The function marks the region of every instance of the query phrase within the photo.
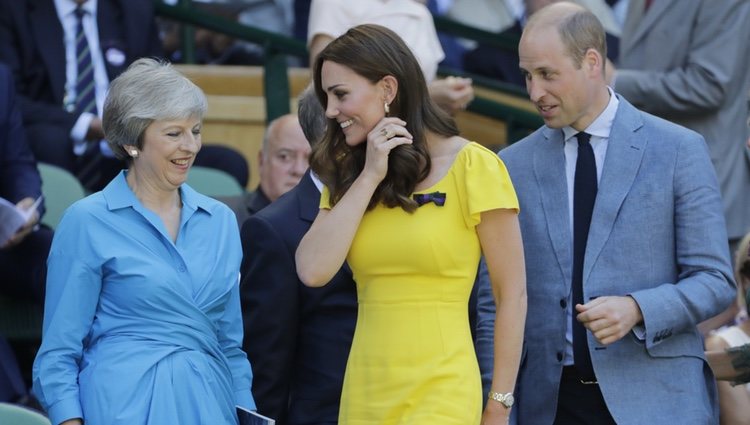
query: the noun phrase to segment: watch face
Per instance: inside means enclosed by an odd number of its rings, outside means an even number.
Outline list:
[[[494,400],[497,401],[507,408],[511,408],[514,403],[514,397],[512,393],[508,393],[502,394],[503,393],[490,392],[489,397]]]

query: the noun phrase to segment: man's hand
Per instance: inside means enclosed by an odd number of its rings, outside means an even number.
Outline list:
[[[101,118],[97,117],[94,117],[91,122],[88,129],[86,136],[85,135],[86,140],[100,140],[104,139],[104,135]]]
[[[585,326],[594,336],[601,345],[608,345],[619,340],[629,332],[635,326],[643,320],[641,311],[635,300],[629,296],[604,296],[595,299],[583,305],[577,303],[575,307],[578,314],[575,318]]]
[[[429,84],[429,89],[430,97],[443,109],[447,112],[452,115],[465,108],[474,99],[474,92],[471,79],[451,76],[444,79],[436,79]]]
[[[34,227],[39,222],[39,215],[38,211],[34,211],[27,222],[19,229],[17,233],[6,242],[0,249],[6,249],[17,245],[30,233],[31,233]],[[35,199],[31,197],[27,197],[18,202],[16,205],[18,209],[27,210],[34,205]]]

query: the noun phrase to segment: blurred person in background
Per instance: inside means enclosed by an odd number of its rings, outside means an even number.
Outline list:
[[[21,115],[10,70],[0,63],[0,197],[22,210],[28,211],[41,196],[41,179],[33,156],[26,142]],[[19,299],[31,301],[41,306],[43,302],[46,273],[46,261],[53,235],[52,230],[38,223],[44,212],[44,201],[40,200],[38,205],[25,223],[6,241],[0,243],[0,294],[12,300]],[[28,389],[14,352],[4,337],[0,335],[0,401],[26,404],[29,400]]]
[[[265,131],[261,150],[258,154],[257,161],[260,178],[259,184],[255,191],[236,196],[216,197],[227,205],[234,211],[240,228],[247,219],[274,201],[297,185],[309,166],[310,144],[306,138],[296,114],[287,114],[271,121]]]
[[[750,151],[744,146],[750,132],[745,124],[748,114],[747,94],[750,90],[748,71],[750,64],[750,2],[745,0],[629,0],[627,19],[623,28],[619,61],[616,68],[608,64],[607,78],[613,89],[638,108],[698,132],[705,138],[721,189],[729,243],[728,252],[735,252],[739,241],[750,229]]]
[[[353,26],[369,23],[382,25],[399,34],[411,51],[416,56],[428,85],[430,95],[435,102],[448,113],[453,114],[465,108],[475,98],[471,79],[459,77],[436,78],[437,68],[444,55],[430,12],[423,0],[359,0],[355,2],[347,0],[312,0],[308,25],[308,36],[307,40],[310,53],[310,67],[314,64],[315,58],[327,44]]]
[[[0,62],[7,63],[13,72],[28,142],[37,160],[64,168],[75,175],[88,191],[99,191],[126,166],[111,150],[103,134],[101,114],[109,83],[140,57],[164,57],[154,14],[154,3],[150,0],[0,0]],[[215,168],[230,173],[243,188],[247,185],[249,174],[247,163],[240,153],[230,148],[214,144],[204,147],[195,164]]]
[[[160,56],[162,52],[154,18],[153,3],[146,0],[0,0],[0,61],[8,64],[13,71],[28,141],[37,160],[61,167],[76,175],[88,190],[99,190],[111,180],[125,165],[117,160],[104,139],[101,120],[101,112],[109,82],[122,72],[137,58],[147,56]]]
[[[748,302],[750,302],[750,232],[741,241],[735,256],[735,277],[737,285],[737,302],[740,312],[735,325],[719,329],[706,338],[705,345],[707,351],[721,351],[731,348],[750,344],[750,322],[747,318]],[[733,385],[729,382],[719,381],[717,384],[719,393],[720,415],[720,425],[738,425],[750,423],[750,384],[740,385]]]

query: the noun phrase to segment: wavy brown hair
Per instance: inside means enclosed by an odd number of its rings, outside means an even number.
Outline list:
[[[431,164],[426,142],[427,131],[446,137],[459,135],[454,120],[431,100],[424,77],[417,60],[400,37],[390,30],[379,25],[369,24],[354,27],[330,43],[317,57],[313,68],[314,86],[316,94],[323,107],[327,109],[327,95],[321,81],[321,71],[324,61],[330,61],[346,67],[375,84],[386,76],[393,76],[398,82],[397,94],[390,106],[390,115],[398,117],[406,122],[406,128],[413,137],[413,143],[398,146],[390,152],[388,160],[388,172],[376,189],[367,207],[371,209],[381,202],[388,207],[400,207],[411,213],[418,206],[411,196],[417,184],[429,175]],[[335,205],[343,196],[364,168],[366,153],[366,142],[353,146],[346,145],[342,129],[335,119],[328,119],[327,131],[322,140],[314,146],[310,160],[311,167],[330,191],[330,205]]]

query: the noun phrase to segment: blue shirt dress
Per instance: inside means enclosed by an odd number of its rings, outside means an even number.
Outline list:
[[[228,207],[196,192],[184,183],[181,187],[182,211],[177,241],[173,243],[160,218],[141,204],[130,189],[122,172],[103,190],[76,203],[67,210],[56,232],[49,257],[43,340],[33,367],[33,390],[54,423],[81,416],[87,425],[128,424],[237,424],[235,405],[256,409],[250,391],[252,374],[248,360],[241,348],[243,330],[239,297],[239,269],[242,253],[236,220]]]

